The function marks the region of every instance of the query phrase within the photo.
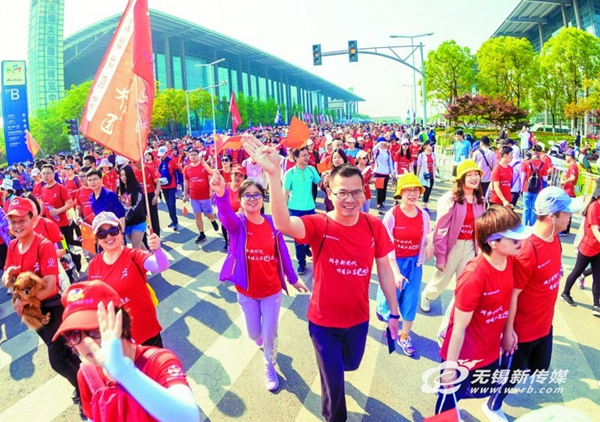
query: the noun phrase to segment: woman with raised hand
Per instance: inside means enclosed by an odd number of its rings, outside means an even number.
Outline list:
[[[234,213],[229,200],[230,191],[226,189],[225,181],[218,171],[214,171],[211,181],[211,187],[214,192],[214,199],[219,219],[229,234],[229,250],[219,276],[220,281],[229,281],[235,284],[239,304],[245,316],[248,336],[260,346],[264,346],[264,353],[266,388],[271,392],[280,386],[276,369],[278,319],[281,306],[282,289],[287,292],[285,277],[298,292],[308,292],[307,288],[295,273],[283,235],[274,227],[271,217],[262,214],[261,209],[263,205],[265,190],[260,184],[250,179],[243,182],[238,191],[241,212]]]

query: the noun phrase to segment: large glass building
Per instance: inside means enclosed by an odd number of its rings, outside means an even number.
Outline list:
[[[586,31],[596,36],[600,36],[600,0],[521,0],[493,34],[492,37],[509,36],[520,38],[524,37],[528,39],[536,51],[540,52],[544,43],[564,27],[575,27]]]
[[[329,101],[342,100],[345,106],[339,112],[339,118],[357,113],[357,102],[364,100],[353,93],[298,67],[244,43],[195,24],[155,10],[150,10],[153,50],[155,62],[155,79],[160,83],[160,89],[171,88],[190,90],[209,86],[214,82],[227,81],[227,86],[217,87],[215,95],[229,99],[231,90],[262,99],[273,98],[278,104],[285,104],[289,111],[294,103],[301,106],[305,112],[312,112],[315,108],[321,111],[328,108]],[[64,81],[67,88],[93,79],[120,19],[120,14],[95,23],[64,40]],[[213,66],[198,67],[224,58],[225,60]]]

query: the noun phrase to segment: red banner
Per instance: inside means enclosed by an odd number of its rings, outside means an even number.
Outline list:
[[[237,128],[242,122],[241,116],[240,116],[235,99],[235,95],[233,91],[231,94],[231,100],[229,110],[232,116],[232,128],[233,132],[235,132]]]
[[[146,149],[150,125],[154,96],[153,58],[148,0],[129,0],[112,40],[95,77],[88,97],[80,128],[84,135],[118,154],[136,161],[141,160],[139,141],[142,151]]]
[[[31,134],[28,130],[25,130],[26,138],[26,142],[27,148],[32,155],[33,158],[35,159],[36,154],[41,150],[40,146],[37,143]]]

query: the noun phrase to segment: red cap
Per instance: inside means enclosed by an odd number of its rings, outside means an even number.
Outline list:
[[[240,166],[241,165],[236,165],[232,167],[231,173],[238,173],[244,175],[246,175],[246,170],[245,168]]]
[[[6,215],[8,216],[12,215],[22,217],[31,212],[33,216],[37,214],[34,210],[34,206],[31,201],[25,198],[17,197],[11,201],[8,211]]]
[[[101,301],[106,307],[112,301],[115,308],[121,304],[121,299],[115,290],[109,285],[102,281],[96,280],[77,283],[70,286],[62,296],[62,303],[64,307],[63,318],[62,323],[53,338],[53,342],[62,334],[69,331],[78,330],[90,330],[97,329],[99,326],[97,315],[98,305]]]

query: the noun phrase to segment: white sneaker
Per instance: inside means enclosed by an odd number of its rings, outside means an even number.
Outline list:
[[[272,391],[276,390],[278,388],[279,384],[278,375],[275,369],[274,365],[267,365],[265,371],[266,382],[266,386],[267,390]]]
[[[424,294],[421,294],[420,305],[421,310],[426,313],[430,312],[430,300],[427,298],[426,298]]]
[[[487,400],[481,404],[481,409],[484,414],[488,419],[491,422],[504,422],[508,421],[508,420],[501,408],[499,409],[494,411],[489,408],[487,404]]]
[[[12,295],[13,293],[13,288],[11,287],[12,288],[7,288],[6,293],[8,295]]]

